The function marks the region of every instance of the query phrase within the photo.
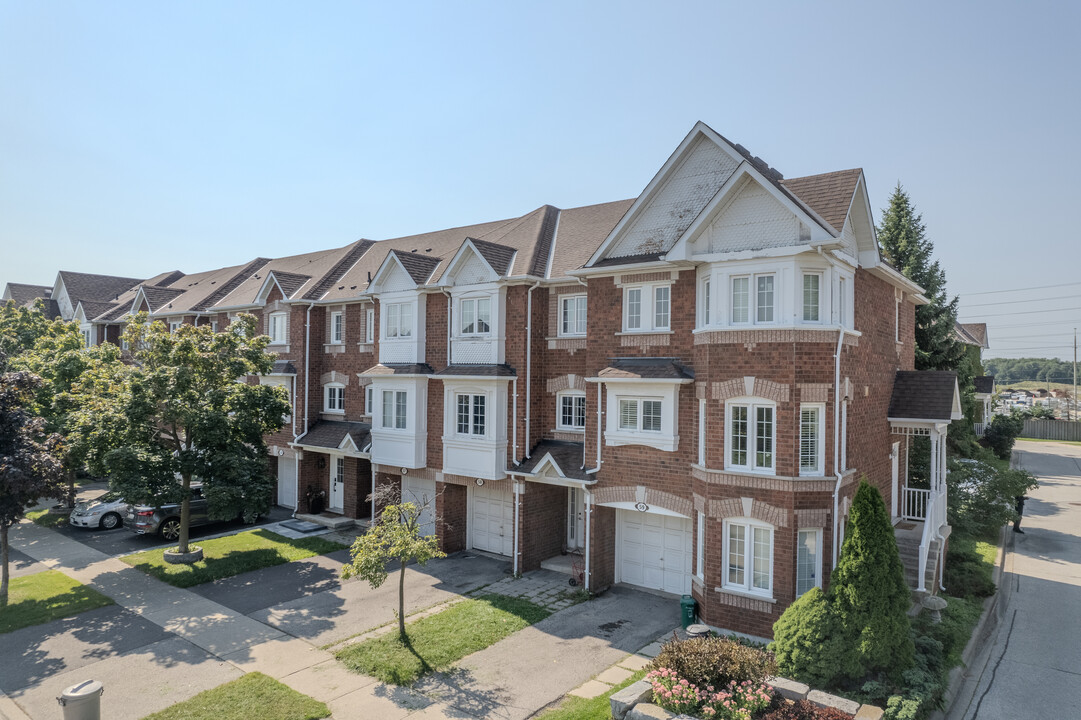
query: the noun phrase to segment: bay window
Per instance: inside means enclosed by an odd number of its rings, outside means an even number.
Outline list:
[[[457,434],[462,435],[484,436],[486,432],[486,396],[478,394],[458,394],[456,398],[457,418]]]
[[[820,321],[820,297],[821,275],[816,273],[805,273],[802,277],[802,318],[803,322],[812,322],[816,323]]]
[[[775,275],[771,273],[740,276],[732,277],[731,282],[731,309],[730,323],[735,324],[764,324],[773,323],[775,319],[775,298],[776,292]]]
[[[460,300],[460,314],[461,318],[460,329],[460,335],[480,335],[490,333],[491,298],[469,298]]]
[[[407,429],[407,391],[398,391],[384,390],[382,394],[382,427],[388,429]]]
[[[772,595],[772,561],[773,527],[747,519],[725,520],[725,532],[723,554],[723,589],[768,596]]]
[[[726,406],[726,411],[728,431],[726,435],[726,468],[758,472],[773,472],[775,465],[775,440],[776,436],[775,405],[766,401],[729,402]]]
[[[389,339],[411,337],[413,324],[413,304],[409,302],[402,303],[386,303],[384,324],[385,330],[385,337]]]

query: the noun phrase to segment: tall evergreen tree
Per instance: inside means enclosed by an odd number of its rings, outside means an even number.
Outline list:
[[[964,345],[954,340],[953,333],[957,315],[958,297],[948,298],[945,274],[937,260],[932,260],[934,245],[926,236],[926,228],[907,194],[899,182],[890,197],[889,206],[883,211],[880,225],[877,229],[879,240],[888,261],[909,279],[923,287],[930,304],[916,307],[916,336],[915,365],[917,370],[955,370],[964,355]]]

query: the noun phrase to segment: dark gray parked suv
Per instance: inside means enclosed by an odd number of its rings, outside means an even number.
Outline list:
[[[138,534],[158,534],[166,541],[174,541],[179,539],[181,507],[179,503],[170,503],[157,508],[146,505],[130,505],[124,520],[124,526]],[[193,485],[191,502],[189,527],[196,527],[209,524],[208,503],[202,494],[202,487]]]

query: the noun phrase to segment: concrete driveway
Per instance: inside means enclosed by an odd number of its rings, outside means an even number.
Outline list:
[[[1038,476],[1041,486],[1029,496],[1022,525],[1025,535],[1009,534],[1013,541],[1007,553],[999,591],[1004,612],[989,645],[975,658],[948,717],[952,720],[1012,720],[1016,718],[1067,718],[1081,715],[1081,682],[1077,681],[1081,665],[1081,623],[1077,622],[1081,608],[1081,447],[1057,443],[1016,442],[1021,466]]]
[[[462,660],[457,671],[422,678],[415,689],[474,717],[520,720],[528,717],[631,653],[636,651],[679,624],[679,599],[674,597],[655,595],[618,585],[592,601],[573,606]]]

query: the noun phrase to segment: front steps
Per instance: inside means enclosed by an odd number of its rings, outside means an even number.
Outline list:
[[[919,550],[923,532],[923,522],[900,522],[895,528],[895,536],[901,561],[904,567],[906,583],[913,591],[914,597],[918,592]],[[925,593],[935,594],[937,590],[938,564],[942,541],[935,539],[930,544],[924,578]],[[948,528],[944,528],[946,534],[948,535]]]

